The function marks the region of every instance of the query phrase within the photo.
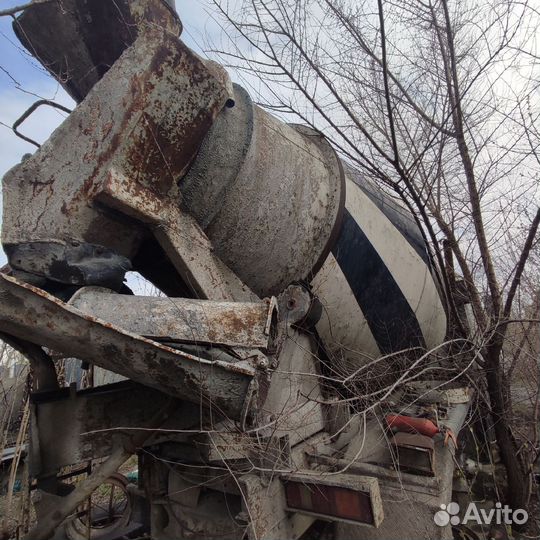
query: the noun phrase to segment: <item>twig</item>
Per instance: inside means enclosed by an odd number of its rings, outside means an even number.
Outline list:
[[[37,5],[48,3],[53,0],[33,0],[25,4],[23,4],[2,10],[0,10],[0,16],[13,16],[17,13],[23,11],[28,8]]]

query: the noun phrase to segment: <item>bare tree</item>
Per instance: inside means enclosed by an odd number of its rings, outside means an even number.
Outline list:
[[[540,212],[537,206],[540,138],[536,127],[540,113],[533,70],[538,61],[534,52],[534,38],[540,15],[530,3],[499,0],[429,0],[411,3],[388,0],[249,0],[233,3],[213,0],[234,40],[217,51],[241,72],[264,105],[282,115],[295,117],[324,133],[343,158],[398,195],[415,215],[442,269],[447,292],[455,289],[454,272],[449,261],[454,257],[474,313],[477,350],[470,353],[482,370],[493,426],[508,479],[508,499],[514,507],[525,507],[530,496],[532,464],[538,453],[538,433],[530,439],[516,431],[512,414],[512,393],[505,390],[524,359],[537,354],[531,342],[538,328],[537,292],[524,302],[523,280],[538,270],[531,255],[536,250]],[[468,340],[472,337],[453,296],[448,294],[453,339]],[[383,396],[411,374],[406,371],[394,385],[376,392]],[[439,247],[443,239],[451,255],[446,261]],[[0,11],[0,15],[12,15],[25,6]]]
[[[503,360],[509,329],[517,312],[516,305],[524,275],[538,270],[529,260],[537,240],[540,212],[537,201],[539,183],[538,150],[540,140],[536,127],[540,112],[534,69],[539,66],[534,47],[540,16],[532,3],[501,0],[432,0],[408,2],[389,0],[247,0],[235,3],[213,0],[217,20],[222,21],[230,41],[212,50],[235,68],[263,105],[284,116],[295,117],[324,133],[344,159],[398,195],[416,216],[442,269],[447,292],[454,288],[452,267],[445,263],[440,245],[443,239],[456,263],[473,310],[482,373],[494,430],[508,482],[507,499],[515,507],[526,507],[530,496],[533,453],[519,452],[522,444],[511,426],[511,394],[504,388],[513,372]],[[451,327],[455,337],[472,337],[450,294]],[[537,323],[538,315],[532,315],[530,332]],[[519,345],[513,352],[520,358]]]

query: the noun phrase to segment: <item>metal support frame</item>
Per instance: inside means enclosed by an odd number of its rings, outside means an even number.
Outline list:
[[[110,454],[115,446],[120,442],[126,443],[139,428],[147,425],[150,420],[169,400],[168,396],[154,389],[129,381],[121,382],[84,390],[73,393],[68,387],[55,391],[38,393],[31,396],[32,409],[30,467],[32,476],[47,476],[64,467],[78,464],[88,460],[103,458]],[[200,420],[200,410],[198,406],[184,401],[179,414],[172,414],[167,421],[168,425],[173,425],[178,429],[184,429],[196,425]]]
[[[248,360],[231,363],[218,360],[207,360],[169,347],[128,332],[94,317],[85,315],[78,310],[64,303],[40,289],[21,282],[4,274],[0,274],[0,328],[3,332],[64,353],[70,356],[84,360],[179,398],[196,403],[202,403],[219,415],[228,415],[237,419],[257,405],[257,396],[250,383],[258,378],[260,371]]]
[[[136,334],[160,341],[196,343],[266,349],[270,348],[277,331],[277,304],[275,298],[257,302],[232,302],[188,299],[182,298],[135,296],[114,294],[110,290],[91,287],[85,287],[77,292],[69,303],[86,314],[100,318]]]

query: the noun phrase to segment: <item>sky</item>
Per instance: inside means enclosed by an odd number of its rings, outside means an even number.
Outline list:
[[[10,17],[0,17],[0,178],[12,167],[17,164],[25,153],[34,153],[36,147],[20,139],[12,132],[11,127],[15,120],[33,103],[39,99],[49,99],[73,109],[74,103],[57,82],[22,48],[12,30]],[[208,39],[213,40],[219,39],[220,29],[213,19],[204,0],[176,0],[176,6],[184,25],[182,36],[183,41],[198,53],[203,54],[204,44]],[[67,115],[51,107],[40,107],[18,128],[21,132],[40,143],[44,142]],[[1,5],[2,9],[21,4],[20,0],[4,0]],[[6,263],[6,257],[0,245],[0,267]],[[2,197],[0,191],[0,223],[2,215]]]

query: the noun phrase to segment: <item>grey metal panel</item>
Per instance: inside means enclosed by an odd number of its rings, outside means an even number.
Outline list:
[[[282,346],[271,378],[265,402],[261,407],[259,413],[260,417],[266,419],[261,421],[263,425],[267,422],[270,435],[277,437],[287,436],[291,446],[324,429],[325,421],[323,410],[321,403],[324,399],[320,382],[320,373],[316,360],[316,350],[314,342],[310,337],[291,328]]]
[[[79,103],[85,97],[93,86],[113,64],[125,49],[132,44],[137,36],[139,24],[152,24],[161,26],[174,35],[180,35],[182,26],[174,10],[174,1],[166,3],[162,0],[73,0],[55,0],[48,2],[34,5],[24,11],[13,23],[15,33],[28,52],[43,64],[73,98]]]
[[[451,525],[441,527],[434,522],[433,517],[440,508],[440,504],[447,504],[452,500],[453,476],[455,465],[455,446],[450,439],[446,445],[443,436],[437,435],[434,440],[436,477],[432,478],[395,471],[396,463],[394,457],[390,455],[387,438],[383,432],[379,421],[375,420],[367,424],[366,433],[361,427],[345,452],[343,464],[349,464],[352,458],[356,459],[354,465],[364,472],[381,478],[381,492],[384,502],[385,519],[379,529],[362,529],[340,524],[336,530],[336,540],[364,539],[369,540],[394,540],[423,538],[438,540],[450,540],[452,536]],[[420,396],[415,402],[424,403],[433,408],[434,402],[447,407],[447,419],[440,421],[440,426],[450,426],[457,435],[463,424],[471,404],[471,398],[465,403],[449,404],[440,388],[440,381],[426,381],[421,388]],[[365,463],[384,464],[385,470],[376,471],[374,466]],[[438,389],[431,393],[429,387]],[[444,410],[438,409],[441,416]],[[393,481],[389,475],[396,476]]]
[[[97,365],[174,396],[210,407],[218,414],[223,413],[239,418],[247,414],[257,391],[252,384],[257,372],[247,360],[232,364],[221,361],[209,361],[165,346],[122,330],[92,316],[88,316],[37,288],[0,273],[0,331],[25,339]]]
[[[30,464],[33,476],[41,476],[55,472],[62,467],[104,457],[110,454],[113,447],[119,438],[128,441],[139,428],[144,429],[156,413],[165,406],[170,398],[165,394],[145,386],[127,381],[73,393],[69,389],[32,395],[32,436],[33,444],[39,444],[40,451],[38,456],[32,454]],[[171,418],[175,429],[184,429],[198,423],[200,410],[197,405],[185,402],[179,403],[178,412]]]
[[[208,129],[228,98],[226,85],[206,68],[205,64],[173,35],[158,27],[151,26],[141,31],[137,39],[94,86],[85,99],[70,115],[41,148],[27,160],[10,170],[3,179],[3,214],[2,241],[5,246],[35,241],[82,242],[103,246],[129,258],[133,257],[144,231],[132,221],[92,204],[94,196],[111,176],[130,182],[132,189],[147,189],[159,197],[174,200],[178,197],[176,181],[187,169]],[[25,260],[9,259],[12,266],[25,270]]]
[[[176,204],[175,197],[162,197],[150,188],[142,187],[123,175],[113,172],[95,194],[97,201],[108,207],[145,224],[153,233],[179,275],[197,297],[218,300],[254,301],[258,299],[250,290],[223,262],[213,251],[213,246],[193,218],[180,210]]]
[[[316,518],[301,514],[288,512],[286,508],[286,500],[284,487],[280,479],[274,476],[265,481],[260,475],[252,474],[247,474],[240,477],[238,481],[242,490],[242,503],[248,520],[246,533],[247,540],[272,540],[279,539],[298,540]]]
[[[276,319],[273,315],[276,309],[275,299],[256,303],[246,302],[219,302],[178,298],[119,295],[100,288],[86,287],[78,291],[69,303],[86,314],[94,316],[139,335],[157,339],[161,341],[217,344],[242,347],[265,348],[269,346],[270,336],[275,330]]]

